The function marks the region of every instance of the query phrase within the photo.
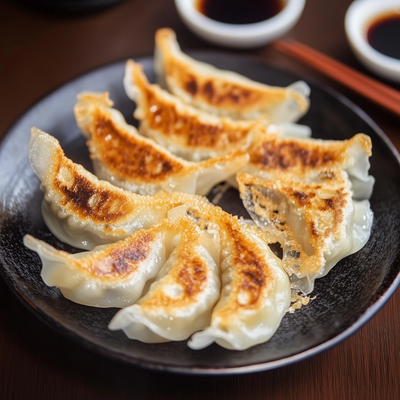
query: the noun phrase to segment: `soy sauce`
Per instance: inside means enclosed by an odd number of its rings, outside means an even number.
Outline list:
[[[249,24],[263,21],[272,17],[279,13],[283,9],[284,5],[283,0],[197,0],[196,7],[199,12],[211,19],[221,22],[231,24]]]
[[[393,58],[400,59],[400,14],[394,13],[384,14],[374,21],[372,22],[367,31],[367,41],[377,51],[385,55]]]

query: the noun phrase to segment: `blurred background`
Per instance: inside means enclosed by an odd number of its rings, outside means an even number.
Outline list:
[[[314,78],[327,83],[351,98],[362,107],[365,105],[373,119],[376,113],[385,112],[389,125],[397,123],[397,119],[392,120],[392,115],[374,107],[362,97],[293,60],[277,52],[268,45],[256,49],[246,50],[236,50],[226,49],[207,43],[193,34],[182,22],[176,10],[173,0],[100,0],[96,1],[40,0],[2,0],[0,7],[0,31],[1,35],[0,66],[0,86],[2,93],[7,93],[7,97],[2,96],[0,100],[1,110],[6,105],[7,112],[0,121],[0,132],[3,133],[24,110],[53,89],[82,73],[111,62],[134,56],[153,54],[154,33],[157,28],[167,26],[175,30],[182,49],[218,49],[240,53],[248,53],[262,58],[270,63],[290,69],[306,76],[312,74]],[[307,0],[303,13],[298,22],[283,38],[293,38],[340,61],[370,75],[353,54],[347,41],[344,29],[344,17],[351,0],[330,1]],[[73,6],[67,7],[67,2]],[[391,83],[391,86],[400,87]]]

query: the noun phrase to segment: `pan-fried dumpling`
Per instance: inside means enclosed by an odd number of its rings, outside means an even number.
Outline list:
[[[210,325],[202,331],[194,334],[187,345],[193,349],[201,349],[214,342],[227,349],[243,350],[270,339],[280,325],[281,320],[290,304],[291,292],[288,276],[281,268],[281,261],[273,254],[268,245],[244,225],[231,218],[226,218],[224,225],[220,225],[222,255],[221,270],[222,288],[220,298],[212,313]]]
[[[146,284],[154,279],[170,254],[173,240],[182,230],[176,222],[170,219],[166,219],[148,229],[143,229],[136,232],[130,237],[112,244],[99,246],[91,251],[73,254],[58,250],[48,244],[29,235],[24,236],[24,244],[29,248],[39,254],[43,265],[41,275],[45,283],[49,286],[57,286],[65,297],[77,303],[99,307],[126,307],[136,302],[141,296]]]
[[[112,103],[108,98],[108,94],[85,93],[78,95],[78,101],[74,108],[75,117],[78,125],[84,135],[89,138],[88,144],[96,175],[101,179],[107,180],[115,185],[137,193],[153,195],[161,190],[178,191],[187,193],[205,195],[218,183],[225,180],[234,173],[248,161],[248,155],[243,152],[237,152],[198,163],[189,162],[173,155],[150,139],[145,138],[138,133],[135,127],[128,125],[120,112],[115,109],[111,108]]]
[[[59,239],[76,247],[91,249],[98,244],[114,242],[130,236],[135,232],[143,228],[149,228],[163,219],[186,214],[199,228],[201,232],[209,232],[217,230],[221,238],[221,255],[222,261],[224,302],[214,309],[210,325],[197,344],[193,344],[193,348],[202,348],[214,341],[228,348],[246,348],[269,338],[278,326],[290,299],[290,289],[288,277],[279,267],[279,262],[270,255],[268,246],[236,219],[202,197],[174,192],[161,192],[155,196],[142,196],[114,187],[107,182],[100,181],[94,176],[65,157],[58,141],[46,133],[33,129],[29,153],[32,167],[42,182],[41,187],[45,192],[43,207],[46,224]],[[215,261],[220,253],[215,248],[216,237],[206,240],[202,237],[202,243]],[[233,317],[227,317],[224,310],[235,312]],[[265,323],[264,316],[269,316],[269,320]],[[221,320],[221,315],[226,317]]]
[[[136,102],[134,117],[140,121],[140,133],[155,140],[173,153],[186,159],[197,161],[226,154],[233,150],[244,150],[249,147],[258,131],[262,121],[236,121],[229,118],[223,118],[203,112],[187,105],[181,100],[162,89],[157,85],[150,85],[142,69],[141,65],[129,60],[126,64],[124,83],[125,90],[128,96]]]
[[[360,202],[352,199],[351,185],[345,172],[338,170],[332,170],[326,175],[330,177],[322,183],[306,183],[293,180],[289,178],[276,180],[264,180],[248,174],[238,173],[239,190],[244,205],[251,216],[260,228],[264,229],[276,237],[283,249],[282,265],[289,274],[293,288],[300,289],[306,294],[310,293],[313,289],[315,279],[326,275],[335,264],[345,257],[358,251],[365,245],[369,238],[372,226],[373,216],[368,199]]]
[[[236,150],[246,150],[254,141],[260,131],[289,136],[310,136],[310,128],[292,123],[278,124],[270,124],[266,121],[256,120],[234,120],[230,118],[219,117],[215,115],[201,111],[184,103],[180,98],[172,95],[155,84],[150,85],[140,65],[129,59],[126,64],[124,83],[125,90],[128,96],[136,102],[134,117],[140,121],[139,131],[142,135],[152,138],[159,144],[176,155],[192,161],[199,161],[213,157],[221,156]]]
[[[329,178],[329,171],[338,169],[346,171],[352,184],[353,197],[358,200],[369,199],[372,193],[375,178],[369,175],[371,148],[371,138],[364,134],[358,134],[348,140],[340,141],[305,138],[281,138],[274,135],[263,135],[249,150],[250,160],[241,171],[267,179],[292,179],[310,183],[314,182],[319,183]]]
[[[236,119],[256,119],[263,117],[274,123],[292,121],[296,121],[309,109],[309,88],[307,84],[301,81],[294,83],[286,88],[274,87],[256,82],[236,73],[229,71],[220,70],[206,63],[195,60],[182,52],[177,42],[175,33],[170,29],[165,28],[157,31],[155,38],[156,45],[155,52],[155,70],[159,84],[186,102],[206,111],[215,113],[221,116],[229,116]]]
[[[179,243],[170,256],[147,293],[135,304],[119,311],[110,322],[109,327],[112,330],[122,329],[129,338],[148,343],[185,340],[194,332],[202,329],[209,325],[212,310],[220,295],[220,289],[219,266],[202,242],[202,235],[211,235],[206,231],[201,232],[195,223],[185,219],[185,224],[179,237]],[[218,230],[214,230],[218,236],[213,236],[213,242],[219,245]],[[218,258],[219,252],[215,252]]]
[[[149,228],[162,219],[167,217],[169,212],[177,207],[189,204],[191,208],[201,208],[210,205],[204,197],[174,192],[166,196],[143,196],[118,188],[107,182],[99,180],[80,165],[74,163],[66,157],[58,141],[48,134],[33,127],[29,147],[29,159],[34,171],[41,181],[41,188],[45,193],[42,205],[42,212],[46,225],[58,239],[75,247],[89,250],[101,244],[108,244],[130,236],[136,231],[143,228]]]

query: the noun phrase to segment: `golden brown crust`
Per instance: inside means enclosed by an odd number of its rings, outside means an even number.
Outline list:
[[[329,184],[308,184],[294,181],[290,179],[281,179],[276,181],[266,180],[244,173],[238,173],[237,178],[242,199],[252,204],[254,212],[261,220],[266,221],[274,227],[277,233],[282,232],[287,240],[281,244],[293,248],[286,260],[286,265],[292,268],[299,275],[307,273],[311,274],[317,272],[323,267],[325,262],[323,256],[324,252],[328,250],[330,240],[339,240],[345,236],[345,229],[346,215],[352,207],[351,194],[348,181],[336,171],[336,177]],[[273,199],[278,195],[282,195],[289,208],[292,203],[296,213],[301,213],[307,232],[307,242],[312,248],[305,248],[299,242],[300,238],[304,238],[306,233],[301,230],[300,222],[297,228],[301,234],[295,233],[288,220],[289,210],[283,211],[278,209],[279,203]]]
[[[219,207],[214,206],[196,210],[191,210],[190,216],[197,220],[199,225],[203,221],[213,221],[218,224],[223,252],[230,254],[229,263],[230,273],[233,279],[230,285],[230,299],[225,306],[218,310],[218,315],[223,319],[229,320],[238,310],[257,310],[262,308],[265,300],[266,294],[273,287],[275,277],[264,250],[253,238],[249,237],[249,231],[241,224],[237,218],[225,212]]]
[[[117,226],[127,222],[131,216],[149,209],[166,211],[185,204],[196,209],[213,208],[203,196],[191,195],[178,192],[169,193],[161,192],[154,196],[141,196],[116,187],[107,182],[98,180],[95,176],[86,171],[82,166],[74,163],[66,157],[58,142],[52,138],[57,143],[52,158],[52,162],[43,179],[42,186],[46,191],[46,197],[50,197],[53,202],[63,209],[63,213],[70,215],[81,221],[88,221],[101,227],[106,234],[123,235],[127,232]]]
[[[147,80],[142,70],[141,65],[128,60],[133,76],[133,80],[140,89],[143,96],[141,100],[142,104],[141,111],[144,114],[142,118],[147,124],[149,129],[162,133],[165,137],[171,137],[180,142],[186,147],[199,148],[210,148],[216,151],[225,150],[227,145],[231,146],[240,145],[246,142],[251,132],[259,125],[259,121],[236,121],[220,118],[218,123],[208,123],[192,113],[181,109],[175,101],[168,101],[165,95],[162,95],[161,90],[157,85],[150,85]]]
[[[116,189],[112,186],[97,180],[92,180],[80,171],[80,167],[65,157],[61,148],[59,147],[53,157],[52,172],[50,177],[45,178],[52,190],[56,191],[59,198],[59,205],[68,209],[79,218],[83,220],[90,220],[95,223],[105,223],[111,225],[133,211],[129,196],[123,191]]]
[[[201,258],[198,253],[198,247],[202,246],[199,234],[194,223],[183,218],[180,222],[181,226],[181,238],[182,244],[177,249],[176,260],[173,267],[168,273],[164,282],[167,285],[171,284],[180,286],[182,290],[179,296],[174,297],[165,292],[165,285],[161,284],[152,292],[149,298],[141,302],[141,307],[148,310],[155,309],[159,307],[175,309],[183,306],[187,306],[196,301],[196,297],[202,292],[207,285],[210,273],[210,268],[207,264],[207,261]]]
[[[357,134],[352,139],[341,141],[311,141],[288,138],[281,138],[274,135],[265,135],[249,149],[250,159],[250,163],[267,172],[271,171],[279,173],[291,172],[300,177],[304,176],[308,173],[318,170],[329,170],[336,167],[340,167],[345,168],[349,162],[349,156],[346,151],[357,142],[363,148],[368,155],[371,155],[371,140],[367,135],[361,134]]]
[[[240,310],[258,310],[262,308],[266,297],[266,293],[273,287],[275,277],[266,257],[265,250],[258,245],[252,238],[251,240],[236,219],[225,220],[225,245],[230,249],[232,256],[230,263],[233,267],[231,274],[235,276],[231,283],[230,292],[229,296],[231,300],[218,310],[218,316],[227,321]]]
[[[184,219],[178,220],[178,222],[165,219],[157,225],[147,230],[141,230],[134,233],[131,237],[98,251],[89,257],[75,258],[68,253],[60,252],[69,259],[68,263],[76,268],[83,270],[88,277],[99,279],[105,281],[120,281],[128,280],[131,275],[136,272],[140,263],[144,261],[150,256],[154,242],[159,239],[169,231],[185,233],[185,239],[186,245],[179,255],[179,266],[174,273],[172,280],[182,284],[185,289],[185,295],[186,299],[194,296],[201,291],[202,286],[207,279],[207,269],[203,260],[195,254],[195,247],[200,245],[199,236],[197,233],[195,224]],[[161,301],[165,303],[165,299]]]
[[[308,106],[307,102],[300,94],[278,87],[263,87],[263,85],[251,82],[250,80],[243,83],[215,76],[205,74],[203,75],[184,59],[174,56],[172,49],[171,42],[176,40],[176,34],[170,29],[164,28],[156,31],[156,44],[160,48],[163,55],[164,68],[166,77],[171,80],[194,99],[219,108],[235,111],[241,113],[251,110],[261,109],[265,106],[272,106],[279,103],[289,97],[293,97],[298,102],[301,109],[305,111]]]
[[[155,309],[159,307],[175,309],[194,302],[198,294],[202,292],[203,286],[207,284],[208,276],[206,262],[199,257],[195,257],[193,253],[179,255],[181,264],[179,266],[170,277],[172,283],[182,286],[182,295],[175,298],[164,292],[162,285],[153,293],[150,300],[141,303],[141,307],[144,309]]]
[[[184,167],[181,163],[163,153],[150,144],[135,137],[114,124],[112,120],[99,110],[93,115],[94,123],[93,131],[89,145],[95,145],[96,149],[96,156],[109,168],[111,172],[117,172],[120,177],[124,179],[131,179],[137,181],[148,183],[155,183],[165,181],[169,176],[178,174],[182,172]]]
[[[74,109],[75,114],[79,127],[89,139],[88,144],[91,156],[95,160],[99,160],[98,167],[106,171],[107,176],[113,176],[119,181],[140,186],[152,186],[158,190],[164,187],[172,188],[178,180],[197,174],[207,173],[209,168],[217,169],[219,163],[232,169],[232,173],[246,163],[249,155],[243,150],[232,151],[225,155],[208,159],[197,163],[187,161],[174,155],[157,144],[152,140],[141,136],[133,126],[128,125],[121,114],[116,110],[105,104],[105,94],[86,93],[79,95],[79,100]]]
[[[89,259],[75,259],[69,256],[71,264],[85,271],[89,276],[106,281],[122,281],[128,278],[133,272],[137,271],[138,265],[150,255],[152,249],[152,245],[158,233],[154,230],[142,230],[134,233],[132,237],[121,242],[115,245],[111,245],[105,249],[99,252]]]
[[[218,207],[213,207],[201,211],[197,218],[217,222],[220,229],[221,243],[222,250],[230,255],[228,268],[233,279],[230,285],[230,301],[218,310],[218,315],[223,319],[229,320],[239,310],[257,310],[262,308],[265,295],[272,287],[275,279],[271,267],[265,254],[265,249],[255,242],[253,238],[249,237],[248,232],[241,224],[236,217],[226,213]],[[196,213],[192,212],[192,217],[196,218]]]

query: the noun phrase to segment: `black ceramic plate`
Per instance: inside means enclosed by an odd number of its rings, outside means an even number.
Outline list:
[[[58,289],[46,287],[40,276],[41,264],[37,255],[24,247],[22,241],[23,236],[29,233],[61,249],[77,251],[60,242],[49,232],[42,219],[40,206],[43,195],[39,188],[39,181],[31,169],[27,155],[27,149],[31,126],[36,126],[58,138],[68,157],[90,169],[91,165],[83,138],[77,129],[72,110],[78,93],[83,90],[109,91],[117,109],[121,110],[130,123],[134,123],[132,116],[133,104],[125,95],[122,85],[124,61],[88,73],[61,87],[36,104],[15,123],[3,140],[0,150],[0,256],[2,276],[30,309],[39,317],[58,331],[87,347],[108,356],[139,366],[155,369],[187,373],[219,374],[249,372],[271,369],[297,361],[326,349],[349,336],[369,320],[393,293],[399,283],[400,205],[400,169],[398,155],[386,137],[368,117],[349,101],[337,94],[311,83],[311,108],[301,122],[312,127],[313,136],[328,139],[346,139],[361,131],[371,136],[373,147],[371,174],[375,176],[376,183],[371,202],[375,217],[370,240],[361,251],[343,260],[324,278],[317,280],[313,294],[316,298],[306,307],[284,317],[280,327],[271,340],[245,351],[229,351],[215,345],[200,351],[190,350],[184,342],[151,345],[127,339],[123,333],[108,331],[107,326],[117,309],[99,309],[78,305],[63,298]],[[222,68],[234,70],[256,80],[270,84],[286,86],[299,78],[252,59],[217,53],[193,53],[195,57]],[[242,212],[241,202],[233,189],[226,196],[223,208],[232,213]],[[149,78],[153,79],[152,58],[144,58],[140,60]]]

